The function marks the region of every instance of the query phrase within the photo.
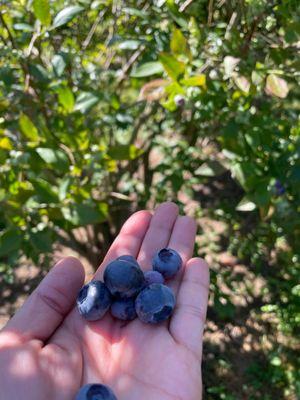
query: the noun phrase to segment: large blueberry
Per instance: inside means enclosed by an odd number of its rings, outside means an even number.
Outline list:
[[[129,298],[127,299],[117,299],[112,303],[111,308],[111,314],[116,318],[122,320],[129,321],[135,319],[137,316],[135,309],[135,299],[133,298]]]
[[[80,389],[76,396],[75,400],[117,400],[117,399],[112,390],[107,386],[100,384],[87,384]]]
[[[145,272],[144,273],[145,281],[145,285],[148,286],[151,284],[156,283],[164,284],[164,278],[161,273],[157,271],[150,270]]]
[[[153,270],[160,272],[164,277],[166,279],[172,278],[178,272],[182,265],[182,260],[179,254],[175,250],[168,248],[164,248],[157,252],[152,261]]]
[[[112,299],[111,295],[109,291],[103,282],[97,280],[93,280],[81,288],[78,295],[77,300],[77,306],[80,314],[87,320],[92,321],[97,320],[102,318],[111,305]]]
[[[141,291],[137,297],[135,303],[136,311],[139,318],[142,322],[149,323],[153,324],[161,322],[169,318],[175,306],[175,296],[170,288],[162,284],[151,284]]]
[[[119,257],[118,256],[117,260],[129,262],[134,264],[139,267],[139,265],[137,261],[133,256],[129,255],[123,255]]]
[[[136,296],[140,291],[144,284],[144,276],[142,270],[136,265],[132,263],[116,260],[110,263],[106,268],[104,274],[104,281],[106,285],[110,291],[112,295],[117,296],[121,298],[127,298]]]

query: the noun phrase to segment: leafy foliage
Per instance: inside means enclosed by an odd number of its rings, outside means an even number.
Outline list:
[[[24,255],[37,263],[42,260],[41,254],[50,254],[57,242],[73,247],[96,263],[99,257],[94,248],[104,250],[127,212],[135,208],[166,199],[176,199],[183,206],[182,193],[197,202],[196,216],[207,215],[227,224],[226,242],[232,253],[249,262],[256,274],[267,281],[261,313],[270,313],[280,320],[277,330],[294,336],[299,322],[299,290],[296,271],[299,266],[300,231],[299,202],[300,159],[299,90],[299,61],[298,54],[300,27],[297,1],[242,0],[230,2],[157,0],[153,2],[135,1],[123,2],[79,0],[75,2],[56,0],[2,1],[0,8],[0,243],[1,270],[8,271]],[[276,388],[287,385],[286,397],[297,392],[294,363],[290,360],[290,376],[277,374],[280,365],[274,365],[274,357],[268,361]],[[235,189],[232,196],[225,188],[221,195],[207,203],[197,197],[200,186],[212,187],[226,178]],[[226,308],[217,282],[212,280],[214,307],[221,319],[233,318],[234,308],[228,297]],[[234,398],[222,386],[208,389],[207,398]],[[93,235],[83,242],[78,239],[74,230],[91,225]],[[269,398],[261,388],[255,388],[253,398]],[[266,266],[272,264],[272,274]]]

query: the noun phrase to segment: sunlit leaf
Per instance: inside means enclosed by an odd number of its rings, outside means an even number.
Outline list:
[[[84,8],[80,6],[76,5],[72,6],[69,6],[60,11],[55,17],[53,21],[53,28],[57,28],[62,26],[66,24],[72,20],[80,13],[84,10]]]
[[[166,72],[172,79],[176,80],[180,75],[184,73],[185,69],[185,65],[183,62],[179,61],[173,56],[170,54],[166,53],[162,52],[164,53],[160,53],[159,58]]]
[[[74,106],[75,102],[74,96],[70,88],[65,86],[57,89],[59,103],[63,106],[66,111],[69,112],[73,111]]]
[[[245,93],[249,93],[250,87],[250,83],[248,79],[246,77],[242,76],[235,76],[233,79],[235,83],[241,91]]]
[[[224,78],[226,79],[232,76],[236,68],[240,61],[240,58],[238,58],[231,56],[225,56],[223,62],[225,75]]]
[[[7,150],[11,150],[13,147],[11,142],[9,138],[5,137],[1,138],[0,139],[0,149]]]
[[[130,76],[136,78],[141,78],[146,77],[157,74],[161,74],[164,70],[164,69],[161,63],[156,61],[157,62],[152,61],[154,62],[149,62],[142,64],[135,69],[131,72]]]
[[[79,111],[84,114],[87,112],[95,105],[99,102],[99,98],[92,93],[88,92],[82,92],[84,93],[80,93],[76,100],[76,102],[74,108],[75,111]]]
[[[189,55],[188,44],[186,39],[180,30],[176,28],[174,28],[172,34],[170,45],[170,46],[172,53],[177,54],[182,54]]]
[[[130,160],[134,159],[138,157],[142,154],[143,151],[137,148],[136,146],[132,145],[116,145],[109,148],[108,154],[112,159],[117,160]]]
[[[134,50],[138,49],[141,44],[141,42],[137,40],[127,40],[122,42],[121,42],[118,47],[122,50]]]
[[[249,212],[255,210],[256,208],[256,207],[255,203],[254,203],[245,197],[239,203],[236,208],[237,211]]]
[[[46,148],[39,147],[35,149],[36,151],[43,160],[48,164],[52,165],[60,170],[67,170],[68,168],[68,158],[65,153],[61,150],[58,149]]]
[[[267,78],[266,83],[265,90],[267,94],[281,98],[283,98],[287,97],[289,90],[287,83],[283,78],[281,78],[274,74],[270,74]]]
[[[62,76],[66,66],[66,63],[64,57],[58,54],[54,55],[51,61],[53,68],[53,69],[55,73],[58,77]]]
[[[33,0],[33,10],[35,15],[37,19],[39,19],[42,24],[46,26],[49,26],[51,22],[51,18],[49,1],[47,0]]]
[[[218,161],[214,160],[209,160],[201,165],[201,166],[194,171],[195,175],[207,176],[211,177],[216,176],[218,176],[222,174],[226,171],[225,169]]]
[[[189,86],[193,86],[206,87],[206,76],[205,74],[202,74],[194,76],[184,79],[183,79],[179,82],[182,83],[184,85]]]
[[[22,133],[23,133],[25,137],[31,141],[37,141],[39,140],[38,131],[36,127],[30,119],[26,114],[21,114],[20,118],[19,119],[19,126]]]

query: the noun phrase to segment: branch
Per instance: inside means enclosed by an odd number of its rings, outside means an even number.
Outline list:
[[[82,50],[85,50],[88,46],[93,36],[100,21],[104,16],[107,10],[108,9],[103,9],[105,10],[101,10],[95,20],[87,36],[82,45]]]
[[[13,36],[10,30],[3,17],[3,12],[0,12],[0,20],[2,24],[6,30],[8,34],[10,40],[14,49],[17,49],[17,47]]]
[[[141,48],[134,52],[122,69],[120,76],[118,80],[118,85],[126,78],[126,74],[131,67],[137,59],[142,53],[145,49],[145,46],[141,46]]]

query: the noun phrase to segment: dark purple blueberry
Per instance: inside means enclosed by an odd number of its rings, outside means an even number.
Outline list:
[[[170,288],[162,284],[151,284],[141,291],[137,297],[135,303],[136,311],[139,318],[142,322],[147,323],[155,324],[164,321],[168,319],[172,313],[175,306],[175,296]]]
[[[117,400],[117,399],[112,390],[107,386],[100,384],[87,384],[80,389],[76,396],[75,400]]]
[[[142,271],[139,267],[132,263],[116,260],[108,264],[105,270],[104,275],[104,281],[113,296],[122,298],[126,298],[135,297],[140,291],[144,285],[144,276]]]
[[[182,265],[182,260],[179,254],[175,250],[168,248],[164,248],[157,252],[152,261],[153,270],[160,272],[164,277],[166,279],[172,278],[178,272]]]
[[[175,104],[179,107],[183,107],[185,104],[185,98],[181,95],[176,95],[174,98],[174,100]]]
[[[160,272],[151,270],[149,271],[144,272],[145,282],[146,280],[145,285],[147,286],[151,285],[149,284],[158,283],[163,284],[164,282],[164,278]]]
[[[77,305],[79,312],[86,320],[90,321],[94,321],[102,318],[109,308],[111,304],[112,300],[111,294],[103,282],[97,280],[93,280],[81,288],[78,295],[77,300]]]
[[[275,192],[277,196],[280,196],[284,194],[286,190],[285,189],[281,182],[277,179],[275,182],[274,188],[275,186]]]
[[[135,299],[133,298],[130,298],[126,299],[118,299],[114,301],[113,302],[111,306],[111,313],[115,318],[126,321],[130,321],[136,318],[137,316],[135,309]]]
[[[123,255],[119,257],[118,256],[117,260],[129,262],[134,264],[138,266],[139,268],[139,265],[137,261],[133,256],[129,255]]]

